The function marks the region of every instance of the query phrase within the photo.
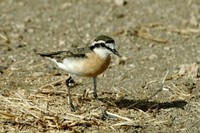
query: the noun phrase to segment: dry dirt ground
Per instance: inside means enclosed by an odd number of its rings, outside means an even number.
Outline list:
[[[64,0],[1,0],[0,3],[0,132],[33,132],[55,132],[59,133],[70,132],[91,132],[95,133],[108,132],[147,133],[167,132],[195,133],[200,132],[200,55],[200,0],[141,0],[135,1],[131,0],[127,1],[119,0]],[[90,44],[94,38],[102,33],[110,36],[115,39],[117,49],[123,57],[119,59],[113,56],[111,65],[107,71],[98,77],[97,88],[102,106],[113,119],[101,120],[101,112],[92,94],[92,80],[87,78],[75,77],[78,84],[72,90],[73,99],[77,109],[76,113],[70,112],[65,84],[67,73],[57,68],[54,64],[38,55],[37,52],[48,52],[86,46]]]

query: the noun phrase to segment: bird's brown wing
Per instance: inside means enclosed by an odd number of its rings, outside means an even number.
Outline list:
[[[48,57],[54,59],[55,59],[59,62],[61,62],[66,58],[77,58],[75,59],[82,58],[87,58],[86,53],[90,51],[92,51],[88,48],[76,48],[78,49],[74,49],[67,51],[60,51],[48,53],[39,53],[40,56],[44,57]]]

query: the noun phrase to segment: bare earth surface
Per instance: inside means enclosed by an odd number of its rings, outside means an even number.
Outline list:
[[[27,132],[31,133],[36,132],[55,132],[59,133],[70,132],[91,132],[96,133],[111,132],[144,133],[148,132],[153,133],[162,132],[169,133],[173,132],[190,133],[195,133],[200,132],[200,46],[200,0],[133,0],[125,2],[122,0],[57,0],[5,0],[0,0],[0,132]],[[66,90],[65,81],[68,76],[67,73],[57,68],[52,62],[39,56],[36,52],[49,52],[87,46],[95,39],[95,37],[102,34],[108,35],[115,39],[117,49],[123,57],[119,59],[115,56],[113,56],[111,65],[107,71],[98,77],[97,88],[102,105],[113,118],[108,120],[100,120],[101,113],[97,103],[93,97],[92,92],[92,79],[77,77],[75,79],[78,84],[72,90],[73,99],[77,109],[77,112],[70,112]]]

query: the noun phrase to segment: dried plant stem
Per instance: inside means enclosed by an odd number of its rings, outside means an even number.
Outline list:
[[[156,92],[147,99],[147,101],[154,97],[156,95],[161,91],[163,90],[164,84],[166,80],[166,78],[169,72],[168,68],[166,72],[166,73],[161,83],[160,89],[156,91]]]

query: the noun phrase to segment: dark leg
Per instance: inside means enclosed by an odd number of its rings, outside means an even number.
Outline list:
[[[94,98],[98,100],[99,101],[98,99],[96,87],[96,78],[97,77],[93,78],[93,83],[94,87],[93,90],[94,88],[93,93]]]
[[[70,88],[70,83],[74,83],[74,81],[71,76],[66,80],[66,83],[67,89],[69,100],[70,108],[72,112],[75,112],[75,108],[72,101],[71,97]]]
[[[102,119],[104,119],[108,118],[108,115],[105,110],[102,109],[100,102],[98,98],[96,87],[96,77],[94,77],[93,80],[94,88],[93,93],[94,97],[96,100],[100,109],[101,109],[102,113]]]

